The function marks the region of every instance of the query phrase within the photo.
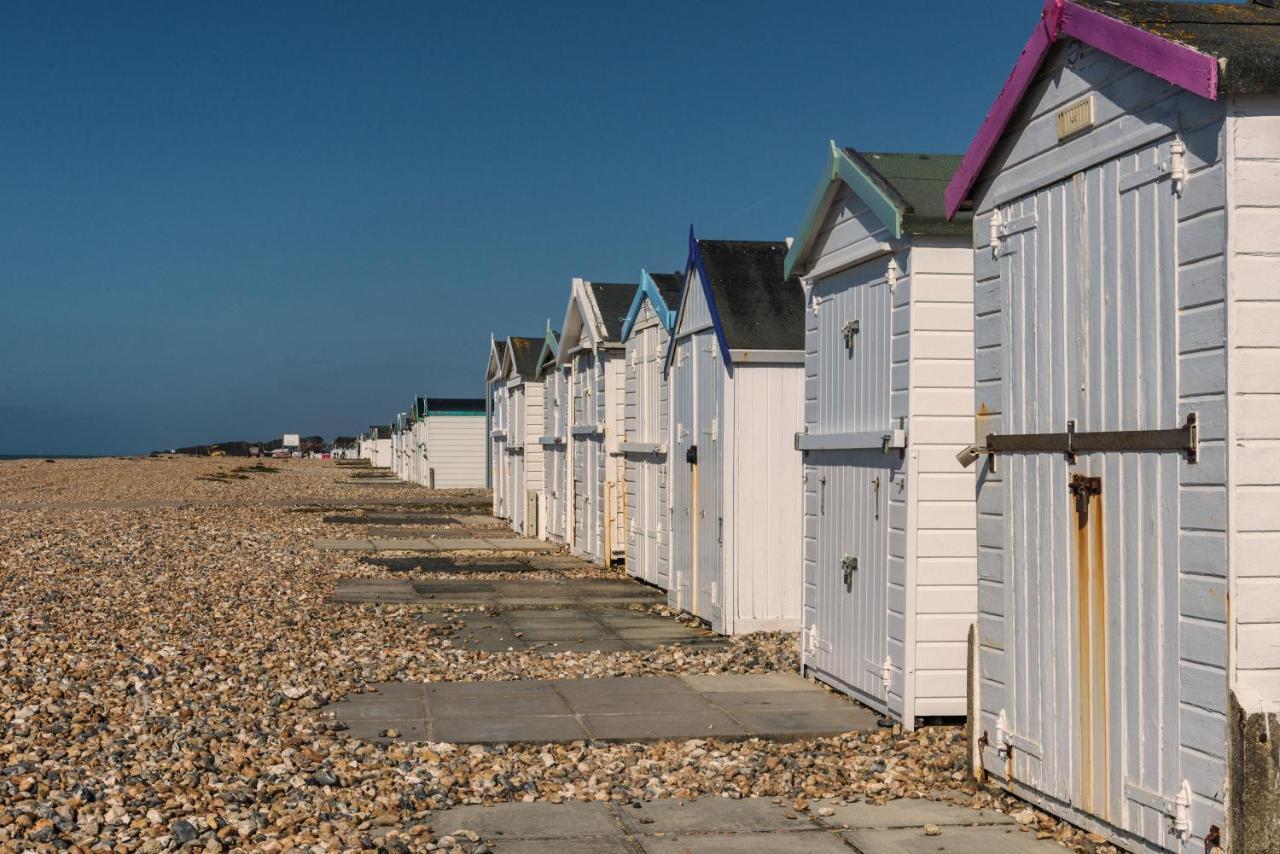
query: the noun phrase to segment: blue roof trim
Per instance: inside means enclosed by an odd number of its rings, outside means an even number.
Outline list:
[[[707,274],[693,226],[691,224],[689,232],[689,258],[686,267],[679,312],[673,321],[672,334],[669,341],[665,367],[669,367],[675,349],[676,339],[674,332],[679,315],[683,313],[686,302],[685,292],[688,286],[689,273],[693,270],[697,271],[722,356],[725,370],[729,370],[732,362],[722,323],[710,286]]]
[[[675,313],[664,301],[656,285],[646,270],[642,269],[640,283],[624,321],[620,335],[621,339],[625,341],[629,337],[631,330],[638,318],[643,302],[647,298],[652,306],[660,321],[669,333],[673,330],[675,321]]]

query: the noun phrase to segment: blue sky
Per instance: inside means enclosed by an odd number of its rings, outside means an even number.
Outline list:
[[[990,0],[980,4],[919,0],[907,3],[558,3],[9,3],[0,40],[0,373],[0,453],[129,453],[206,441],[277,436],[284,432],[349,434],[405,408],[412,395],[481,396],[488,334],[537,334],[563,316],[571,276],[634,282],[640,268],[675,269],[683,265],[689,223],[705,237],[779,239],[794,232],[820,176],[828,139],[870,150],[962,151],[1011,67],[1042,5],[1034,0]]]

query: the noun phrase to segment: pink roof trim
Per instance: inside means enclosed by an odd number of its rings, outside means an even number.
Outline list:
[[[1021,54],[1018,61],[948,185],[945,196],[947,217],[952,218],[969,192],[1034,78],[1049,49],[1060,34],[1066,34],[1202,97],[1216,99],[1218,92],[1218,63],[1213,57],[1066,0],[1046,0],[1041,18]]]

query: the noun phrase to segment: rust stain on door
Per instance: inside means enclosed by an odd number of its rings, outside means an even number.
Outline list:
[[[1110,765],[1108,751],[1107,605],[1103,521],[1102,484],[1100,478],[1075,474],[1072,478],[1069,488],[1072,495],[1076,526],[1075,549],[1076,576],[1075,582],[1077,625],[1080,752],[1080,806],[1084,811],[1109,819]]]

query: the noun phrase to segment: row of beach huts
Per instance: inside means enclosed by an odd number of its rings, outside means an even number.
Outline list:
[[[641,273],[636,284],[572,280],[559,329],[491,339],[487,372],[487,469],[496,513],[518,531],[625,568],[722,633],[799,629],[806,672],[904,724],[969,717],[974,770],[1034,803],[1135,851],[1280,851],[1280,252],[1280,13],[1269,4],[1170,4],[1140,0],[1051,0],[965,155],[867,152],[833,145],[794,240],[709,240],[691,232],[682,270]]]

